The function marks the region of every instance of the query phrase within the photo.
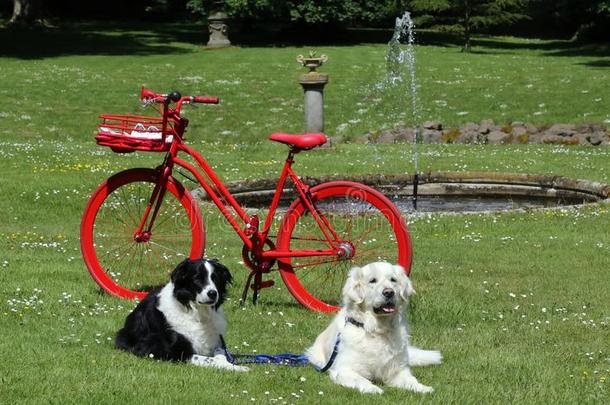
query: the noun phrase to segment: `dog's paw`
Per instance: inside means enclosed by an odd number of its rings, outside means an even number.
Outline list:
[[[370,385],[362,385],[357,387],[357,388],[361,393],[372,394],[382,394],[383,390],[379,387],[373,384],[368,384]]]
[[[418,384],[412,387],[413,391],[420,393],[427,394],[427,393],[431,393],[435,390],[432,387],[428,386],[418,383]]]
[[[410,366],[421,366],[434,365],[441,364],[443,359],[442,355],[440,351],[432,350],[425,350],[414,347],[408,347],[408,351],[409,363]]]
[[[432,365],[437,365],[442,363],[443,357],[440,351],[429,351],[429,364]]]
[[[243,372],[248,372],[249,370],[249,368],[245,366],[240,366],[234,365],[231,369],[232,371]]]
[[[213,364],[213,359],[209,357],[205,356],[197,355],[193,355],[190,360],[190,363],[197,366],[209,366]]]

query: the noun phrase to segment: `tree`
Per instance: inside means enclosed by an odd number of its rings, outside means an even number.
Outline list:
[[[549,30],[541,33],[559,34],[565,37],[571,37],[576,40],[585,41],[605,41],[610,39],[610,32],[607,27],[610,26],[610,0],[529,0],[528,14],[532,17],[532,26],[537,30],[544,26],[543,30]]]
[[[574,36],[574,39],[588,41],[602,41],[610,39],[610,36],[608,32],[608,27],[610,24],[610,0],[583,0],[578,4],[574,4],[575,8],[581,8],[581,19],[579,22],[579,27]]]
[[[463,37],[463,51],[470,51],[472,34],[484,28],[499,25],[510,24],[529,17],[520,12],[527,0],[411,0],[410,8],[418,18],[419,25],[430,25],[438,29],[461,33]]]
[[[401,13],[401,0],[361,0],[357,1],[349,0],[225,0],[221,1],[209,0],[187,0],[187,8],[196,14],[203,14],[217,3],[224,3],[224,10],[232,17],[242,20],[291,23],[302,23],[310,25],[336,23],[340,24],[361,23],[376,23],[383,20],[390,20]],[[155,0],[159,2],[167,2],[171,0]]]
[[[30,25],[40,20],[42,16],[42,0],[13,0],[13,13],[9,23],[13,24],[19,24]]]

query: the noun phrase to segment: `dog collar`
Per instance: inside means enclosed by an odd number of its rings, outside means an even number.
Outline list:
[[[364,328],[364,323],[357,320],[352,317],[347,317],[346,320],[346,322],[351,324],[355,326],[360,328]]]

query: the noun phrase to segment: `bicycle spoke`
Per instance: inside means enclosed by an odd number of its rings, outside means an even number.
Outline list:
[[[292,265],[292,268],[295,269],[307,267],[316,266],[321,264],[332,263],[340,261],[342,259],[336,258],[335,258],[331,260],[324,260],[313,262],[309,262],[306,264],[302,264]]]
[[[114,250],[107,251],[101,254],[100,258],[105,259],[103,258],[112,257],[122,258],[124,257],[126,252],[133,248],[133,245],[136,243],[134,242],[131,244],[124,244],[113,249]]]
[[[174,249],[156,242],[151,241],[147,242],[152,245],[157,246],[168,251],[176,254],[180,254],[180,252]]]

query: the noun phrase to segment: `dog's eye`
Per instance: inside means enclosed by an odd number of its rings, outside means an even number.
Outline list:
[[[396,278],[393,277],[389,280],[392,282],[396,282],[397,281]]]
[[[373,279],[369,280],[369,283],[373,284],[377,282],[377,279],[375,278],[371,278]]]

